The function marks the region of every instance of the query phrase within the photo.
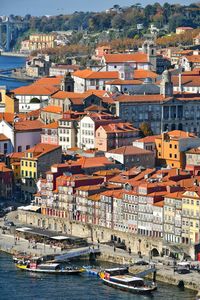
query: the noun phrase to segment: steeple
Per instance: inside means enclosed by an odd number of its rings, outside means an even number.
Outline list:
[[[74,80],[71,76],[70,72],[66,73],[61,83],[61,90],[64,91],[70,92],[74,92]]]

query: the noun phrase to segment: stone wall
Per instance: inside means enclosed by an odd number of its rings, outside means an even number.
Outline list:
[[[35,227],[46,228],[44,229],[54,230],[59,233],[63,233],[72,235],[86,238],[90,241],[98,242],[98,238],[102,242],[110,241],[112,236],[114,235],[124,241],[128,249],[130,247],[132,252],[135,253],[141,252],[141,254],[149,256],[151,250],[156,249],[160,255],[163,245],[162,239],[142,236],[123,232],[99,226],[95,225],[84,224],[79,222],[71,222],[66,219],[55,217],[47,216],[36,213],[19,210],[18,213],[19,220],[22,224],[31,225]]]

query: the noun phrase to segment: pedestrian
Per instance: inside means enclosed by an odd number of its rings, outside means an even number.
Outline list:
[[[114,253],[116,250],[116,248],[114,244]]]
[[[130,256],[131,254],[131,248],[129,246],[128,250]]]

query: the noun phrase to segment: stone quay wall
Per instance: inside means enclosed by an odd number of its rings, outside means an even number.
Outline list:
[[[111,240],[111,236],[115,236],[126,244],[127,248],[131,248],[132,253],[136,253],[140,252],[142,255],[149,256],[151,250],[156,249],[160,255],[161,251],[162,253],[163,243],[162,239],[158,238],[147,237],[119,231],[96,225],[80,223],[81,222],[72,222],[66,219],[57,217],[48,216],[36,213],[19,210],[18,212],[18,216],[20,223],[36,227],[54,230],[60,233],[68,234],[85,238],[96,243],[99,239],[100,242],[106,242]]]

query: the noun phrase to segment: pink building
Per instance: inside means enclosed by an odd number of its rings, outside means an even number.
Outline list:
[[[96,148],[101,151],[107,151],[111,149],[118,148],[122,146],[132,145],[133,141],[139,136],[139,130],[135,128],[129,123],[121,122],[123,123],[112,123],[104,125],[101,125],[96,131],[95,144],[95,148]]]
[[[41,143],[56,145],[59,145],[58,136],[58,122],[54,122],[46,125],[43,125],[41,136]]]

